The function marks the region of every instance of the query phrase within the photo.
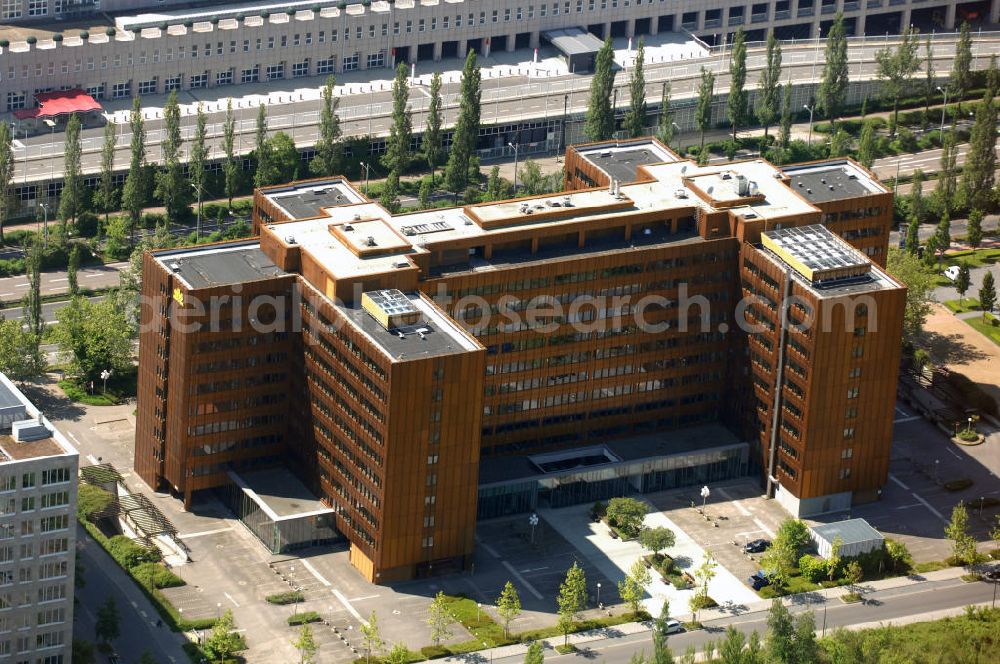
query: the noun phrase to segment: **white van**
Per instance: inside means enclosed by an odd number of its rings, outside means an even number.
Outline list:
[[[943,271],[944,275],[953,282],[956,281],[959,275],[960,268],[957,266],[950,266]]]

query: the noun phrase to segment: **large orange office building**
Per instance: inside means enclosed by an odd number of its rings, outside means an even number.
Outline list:
[[[705,167],[681,159],[653,140],[571,147],[566,156],[566,192],[393,216],[341,178],[292,183],[255,192],[254,239],[146,255],[135,468],[151,487],[172,491],[189,503],[195,491],[218,488],[261,540],[275,551],[342,537],[350,541],[352,562],[369,580],[385,582],[465,568],[471,562],[476,519],[757,474],[788,511],[802,515],[833,511],[876,498],[887,476],[896,375],[905,289],[884,272],[893,195],[862,167],[844,159],[780,169],[759,159]]]

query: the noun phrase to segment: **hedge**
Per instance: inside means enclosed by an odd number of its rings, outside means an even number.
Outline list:
[[[265,597],[266,602],[277,605],[285,605],[304,602],[304,593],[297,591],[288,591],[285,592],[269,595]]]
[[[287,624],[290,626],[296,626],[319,622],[323,619],[317,612],[313,611],[307,611],[309,612],[297,613],[287,618]]]
[[[150,562],[146,562],[138,565],[131,570],[133,576],[147,587],[151,586],[159,589],[185,586],[186,582],[168,569],[162,564]]]

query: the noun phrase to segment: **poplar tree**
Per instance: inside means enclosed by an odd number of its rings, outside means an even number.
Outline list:
[[[67,231],[69,225],[75,224],[76,218],[83,208],[84,191],[81,172],[81,156],[82,152],[81,137],[81,122],[77,114],[73,113],[67,123],[65,134],[64,172],[63,176],[64,184],[60,197],[58,212],[60,223],[61,242],[68,237]]]
[[[969,146],[964,165],[958,194],[959,206],[984,209],[989,208],[995,183],[997,131],[997,112],[994,102],[996,71],[996,58],[994,54],[987,75],[988,82],[982,103],[977,110],[975,121],[970,134]]]
[[[557,599],[558,611],[558,626],[564,637],[564,646],[568,641],[568,635],[580,613],[586,607],[587,589],[585,571],[574,562],[567,572],[565,578],[560,587]]]
[[[410,161],[410,145],[412,137],[412,122],[409,101],[408,69],[406,63],[400,62],[396,69],[396,73],[392,88],[392,96],[393,110],[389,136],[386,142],[386,151],[381,160],[382,165],[391,172],[395,172],[397,178],[406,170]]]
[[[934,54],[930,36],[927,36],[925,40],[925,73],[924,86],[925,104],[923,122],[922,124],[925,129],[930,121],[930,112],[929,108],[936,88],[935,83],[935,71],[933,61]]]
[[[10,194],[10,188],[13,177],[14,166],[13,141],[10,125],[6,123],[0,123],[0,245],[4,242],[3,230],[8,216],[11,199]]]
[[[765,66],[760,78],[756,103],[756,115],[759,122],[764,128],[765,143],[768,136],[769,127],[773,124],[779,113],[780,101],[780,79],[782,64],[782,53],[780,41],[776,37],[773,29],[768,32]]]
[[[911,215],[916,219],[918,223],[924,221],[926,216],[926,206],[923,195],[923,184],[925,180],[925,176],[922,169],[918,169],[913,172],[909,202]]]
[[[994,277],[992,271],[988,270],[983,277],[982,283],[978,293],[984,320],[987,313],[991,312],[996,303],[997,296]]]
[[[974,209],[969,212],[967,231],[967,240],[969,245],[974,249],[979,247],[983,238],[982,222],[983,218],[983,211],[978,209]]]
[[[28,288],[22,300],[23,318],[27,327],[28,332],[31,336],[31,344],[36,348],[40,342],[45,326],[42,311],[42,303],[40,291],[41,248],[36,238],[27,248],[25,254],[25,264],[28,281]]]
[[[223,165],[224,183],[224,188],[228,201],[228,207],[232,209],[232,200],[238,188],[239,168],[235,153],[235,117],[231,97],[227,103],[227,111],[223,131],[223,151],[225,156]]]
[[[614,53],[610,37],[605,40],[604,44],[595,57],[594,73],[591,80],[589,104],[585,115],[584,132],[590,141],[599,141],[611,138],[615,128],[615,117],[611,101],[614,85]]]
[[[947,214],[953,208],[956,189],[956,175],[957,153],[955,132],[954,127],[946,135],[943,143],[936,192],[941,207]]]
[[[439,71],[432,75],[429,92],[430,96],[426,125],[423,135],[422,144],[423,157],[431,172],[431,185],[434,183],[436,167],[440,165],[443,153],[441,79]]]
[[[783,86],[783,98],[781,112],[780,124],[779,145],[782,150],[787,150],[790,143],[791,129],[793,121],[792,100],[792,84],[789,82]]]
[[[70,295],[75,297],[79,293],[78,280],[78,272],[80,265],[80,254],[79,245],[74,243],[69,253],[67,268],[67,274],[68,290]]]
[[[635,61],[629,82],[630,98],[630,106],[623,119],[623,128],[628,138],[637,138],[646,134],[647,105],[646,103],[645,92],[646,83],[644,73],[644,39],[640,37]]]
[[[891,134],[895,135],[898,119],[898,106],[900,97],[911,89],[914,74],[918,71],[921,61],[917,53],[919,44],[910,27],[906,27],[900,41],[895,49],[891,48],[881,49],[875,53],[877,65],[877,77],[882,83],[882,93],[884,97],[892,100],[893,110],[890,126]]]
[[[259,187],[271,184],[267,179],[271,169],[270,147],[267,138],[267,111],[263,103],[258,106],[258,113],[256,118],[254,164],[254,186]]]
[[[738,131],[745,119],[747,108],[747,93],[745,89],[746,75],[746,60],[747,54],[745,40],[745,34],[741,26],[736,32],[731,50],[730,71],[730,86],[727,101],[727,107],[728,117],[732,126],[732,142],[736,144]]]
[[[671,97],[672,87],[670,81],[665,81],[662,85],[661,99],[657,131],[657,138],[663,143],[669,146],[674,136],[674,116],[671,107]]]
[[[714,94],[714,89],[715,77],[714,73],[702,66],[701,71],[701,80],[698,92],[698,99],[695,113],[696,123],[700,131],[700,149],[699,156],[703,157],[705,141],[705,134],[711,125],[711,115],[712,101]]]
[[[956,44],[952,70],[949,79],[949,88],[957,104],[957,112],[961,115],[961,101],[968,92],[972,84],[972,41],[968,22],[963,22],[960,28],[959,40]]]
[[[857,156],[859,162],[867,168],[871,168],[875,160],[875,151],[876,147],[875,134],[875,126],[872,121],[866,120],[863,125],[859,139],[859,144]]]
[[[166,209],[166,223],[168,227],[171,221],[179,221],[182,217],[187,205],[186,189],[188,185],[184,177],[180,154],[182,142],[180,122],[180,112],[176,90],[170,92],[164,108],[164,134],[161,144],[163,163],[162,169],[157,173],[155,193]]]
[[[825,54],[825,61],[822,76],[817,92],[817,105],[832,123],[838,118],[845,102],[849,82],[848,75],[848,65],[847,42],[843,13],[838,12],[829,30]]]
[[[319,135],[315,147],[315,156],[310,164],[310,169],[314,175],[321,176],[335,175],[340,168],[340,140],[342,132],[337,112],[339,105],[339,98],[334,95],[336,83],[335,77],[331,75],[327,79],[322,89],[320,113]]]
[[[458,116],[453,134],[453,140],[446,168],[445,177],[448,188],[457,195],[464,191],[469,182],[470,168],[478,141],[481,106],[481,75],[475,51],[470,49],[467,56],[462,73]]]
[[[117,197],[118,192],[114,180],[114,159],[117,146],[117,125],[112,122],[107,122],[104,129],[103,141],[101,153],[101,164],[98,197],[98,201],[104,216],[104,225],[107,226],[110,211],[116,209]]]
[[[134,234],[141,221],[141,217],[147,194],[146,173],[146,137],[140,97],[136,96],[133,101],[130,117],[131,140],[130,149],[130,163],[122,193],[122,206],[128,215],[130,242],[130,248],[134,246]]]
[[[920,241],[919,240],[919,222],[915,219],[912,216],[907,226],[907,234],[905,240],[905,248],[906,252],[916,257],[919,252]]]
[[[202,206],[207,175],[206,166],[207,152],[206,145],[207,117],[200,103],[197,108],[196,128],[191,150],[188,170],[191,184],[196,194],[197,218],[196,238],[201,239],[201,220]]]

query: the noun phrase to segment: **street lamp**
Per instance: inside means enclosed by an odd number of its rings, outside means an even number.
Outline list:
[[[935,459],[934,466],[934,478],[935,484],[939,484],[939,463],[940,463],[938,459]]]
[[[710,495],[710,491],[707,486],[703,486],[700,492],[700,494],[703,499],[703,504],[702,511],[704,512],[705,507],[707,502],[707,499]]]
[[[940,130],[940,139],[943,145],[943,136],[945,117],[946,110],[948,97],[948,90],[941,86],[937,86],[937,90],[943,94],[943,104],[941,113]]]
[[[813,126],[813,116],[815,108],[815,103],[813,106],[803,105],[803,108],[809,111],[810,116],[809,123],[809,127],[808,142],[811,147],[811,141]]]
[[[39,203],[39,205],[43,210],[43,246],[47,248],[47,234],[48,211],[49,203]]]
[[[360,166],[365,169],[365,195],[368,196],[369,190],[370,165],[360,161]]]
[[[680,139],[681,127],[675,122],[671,122],[672,126],[676,131],[676,151],[680,153]]]
[[[600,595],[600,593],[602,585],[599,581],[596,585],[597,593],[597,602],[598,608],[601,608]]]
[[[532,513],[529,517],[528,521],[531,528],[531,539],[530,537],[531,544],[534,544],[535,527],[539,524],[539,519],[536,513]]]
[[[477,622],[481,622],[481,613],[482,603],[477,603]]]
[[[516,198],[517,192],[517,173],[519,150],[519,142],[516,143],[508,142],[508,146],[514,150],[515,161],[514,159],[514,171],[513,184],[514,194]]]
[[[106,369],[101,372],[100,376],[103,381],[103,393],[107,394],[106,393],[106,384],[107,380],[113,373],[111,369]]]
[[[191,183],[192,188],[196,189],[197,202],[196,215],[196,239],[200,240],[202,205],[201,207],[202,189],[200,184]]]

